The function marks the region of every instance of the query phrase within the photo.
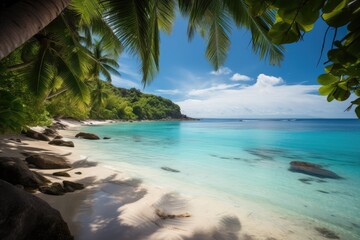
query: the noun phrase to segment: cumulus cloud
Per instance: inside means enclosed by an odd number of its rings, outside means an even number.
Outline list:
[[[162,94],[171,95],[173,95],[180,94],[181,92],[180,90],[176,89],[158,89],[154,91],[158,92]]]
[[[259,88],[266,87],[275,86],[284,83],[283,79],[280,77],[269,76],[264,74],[260,74],[257,78],[257,80],[254,86]]]
[[[247,81],[252,80],[249,76],[238,74],[240,73],[235,73],[230,79],[230,80],[235,81]]]
[[[184,114],[194,117],[213,117],[236,118],[248,118],[285,117],[289,118],[310,117],[317,117],[321,118],[332,117],[354,117],[353,112],[348,112],[344,113],[344,109],[349,105],[345,102],[337,102],[327,103],[325,98],[317,94],[318,85],[286,85],[284,81],[281,77],[268,76],[260,73],[255,84],[248,86],[220,84],[206,89],[191,90],[188,95],[187,99],[177,102],[180,106]]]
[[[231,73],[233,71],[229,68],[225,67],[221,67],[216,71],[211,71],[210,74],[218,76],[221,75],[227,75]]]
[[[220,84],[216,85],[213,85],[212,87],[201,89],[192,90],[188,92],[188,95],[191,96],[204,96],[217,91],[222,90],[233,88],[238,86],[241,84]]]

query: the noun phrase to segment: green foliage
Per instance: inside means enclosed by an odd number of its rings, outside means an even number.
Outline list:
[[[246,0],[253,14],[257,16],[263,16],[266,10],[272,10],[276,15],[268,34],[273,43],[280,44],[294,43],[300,40],[305,33],[312,30],[316,21],[321,17],[324,22],[331,28],[335,28],[332,46],[327,55],[328,59],[325,69],[326,74],[323,74],[318,77],[318,82],[322,85],[319,89],[320,94],[326,96],[329,102],[334,100],[341,101],[345,101],[353,94],[358,95],[360,87],[360,1],[340,0],[296,0],[288,1],[278,0],[274,1],[270,0],[259,1],[251,0]],[[347,34],[339,40],[336,39],[337,29],[341,27],[347,28]],[[348,111],[354,105],[359,106],[360,102],[355,100],[351,102]],[[355,111],[358,117],[359,108],[357,106]],[[327,33],[326,30],[324,41]]]

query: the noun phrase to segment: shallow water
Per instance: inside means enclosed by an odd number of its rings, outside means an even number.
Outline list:
[[[79,151],[103,163],[114,167],[144,181],[167,187],[186,194],[212,197],[236,206],[239,199],[245,199],[270,209],[298,215],[325,225],[348,239],[360,239],[360,121],[356,120],[235,120],[207,119],[199,121],[190,122],[139,122],[85,127],[81,130],[96,133],[102,137],[107,136],[112,139],[96,141],[75,140]],[[341,180],[331,179],[324,179],[288,171],[289,163],[294,160],[311,162],[319,164],[343,177]],[[161,167],[167,167],[181,172],[164,171]]]

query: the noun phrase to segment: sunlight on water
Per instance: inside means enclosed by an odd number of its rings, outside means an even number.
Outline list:
[[[85,127],[83,131],[94,132],[102,137],[109,136],[110,140],[91,141],[75,140],[80,151],[105,164],[110,165],[135,177],[188,194],[209,196],[236,205],[238,199],[246,199],[259,204],[286,212],[290,212],[337,226],[339,230],[349,232],[356,238],[360,238],[360,160],[360,122],[356,120],[215,120],[203,120],[195,122],[157,122],[123,123],[111,125]],[[290,161],[306,161],[319,164],[343,177],[343,179],[323,179],[303,174],[288,171]],[[167,167],[181,172],[164,171],[161,167]]]

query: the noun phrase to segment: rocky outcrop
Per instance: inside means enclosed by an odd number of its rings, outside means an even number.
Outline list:
[[[85,188],[83,184],[69,181],[63,181],[63,185],[66,192],[73,192],[77,190],[81,190]]]
[[[0,180],[0,221],[1,219],[0,228],[0,238],[3,239],[50,240],[73,240],[73,238],[66,223],[62,218],[59,212],[51,207],[44,201],[4,181]]]
[[[49,186],[43,186],[39,187],[39,191],[45,194],[52,195],[63,195],[67,192],[65,190],[60,183],[54,183]]]
[[[59,121],[57,121],[50,126],[47,127],[50,128],[54,130],[64,130],[68,127],[67,126],[63,124]]]
[[[20,158],[6,157],[0,157],[0,179],[8,182],[14,185],[21,185],[27,189],[36,189],[40,186],[47,184],[50,181],[41,175],[35,172],[30,171],[28,167],[24,161]]]
[[[53,139],[53,140],[48,143],[48,144],[52,145],[61,146],[70,147],[74,147],[74,143],[71,141],[67,141],[60,139]]]
[[[60,169],[69,168],[71,167],[67,162],[65,158],[60,156],[54,155],[40,154],[36,154],[30,156],[25,159],[28,164],[31,164],[35,166],[40,169]]]
[[[324,169],[323,169],[321,165],[311,163],[307,162],[297,161],[292,161],[291,163],[290,161],[290,166],[289,170],[293,172],[297,172],[302,173],[309,175],[314,176],[321,178],[328,178],[337,179],[341,179],[341,177],[335,173],[331,171]]]
[[[75,135],[76,138],[81,138],[91,140],[98,140],[100,139],[99,136],[95,135],[97,134],[89,133],[81,132]]]
[[[50,141],[49,137],[42,133],[40,133],[31,129],[29,129],[25,132],[24,132],[27,137],[43,141]]]
[[[53,137],[57,135],[58,135],[58,133],[55,129],[51,128],[45,128],[43,132],[43,134],[47,135],[48,136]]]

